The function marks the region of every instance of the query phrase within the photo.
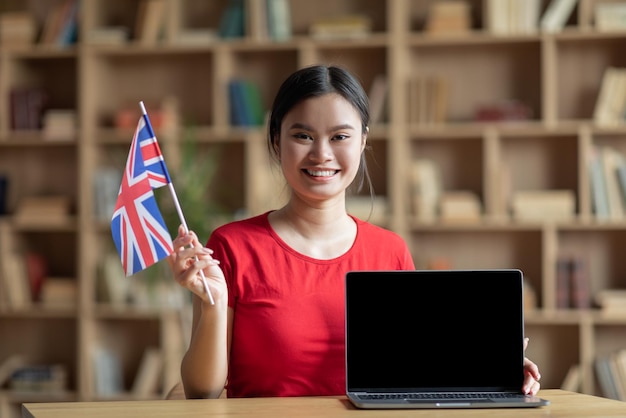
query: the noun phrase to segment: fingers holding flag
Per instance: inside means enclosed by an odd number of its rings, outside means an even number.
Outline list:
[[[186,232],[184,227],[181,225],[178,230],[178,234],[173,241],[173,251],[167,259],[170,266],[174,274],[174,278],[178,284],[188,289],[206,302],[210,302],[210,299],[205,290],[204,283],[204,279],[199,272],[203,271],[213,297],[219,299],[222,295],[226,296],[227,292],[226,285],[223,273],[219,265],[219,260],[212,258],[213,251],[203,246],[199,241],[196,235],[193,231]]]

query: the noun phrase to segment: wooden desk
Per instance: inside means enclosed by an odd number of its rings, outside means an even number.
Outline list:
[[[22,418],[86,418],[93,417],[102,418],[177,418],[243,417],[302,418],[316,417],[335,418],[348,417],[359,418],[374,417],[378,418],[397,417],[494,417],[502,418],[513,417],[519,418],[528,417],[626,417],[626,403],[608,399],[558,390],[541,390],[540,396],[550,400],[551,404],[542,408],[518,409],[484,409],[462,410],[457,409],[441,410],[358,410],[343,397],[263,398],[197,400],[118,401],[62,403],[25,403],[22,407]]]

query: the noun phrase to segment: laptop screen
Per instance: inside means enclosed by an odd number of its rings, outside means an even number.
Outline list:
[[[520,391],[523,380],[523,294],[522,273],[518,270],[434,271],[351,272],[346,275],[346,354],[348,391],[381,391],[420,390],[433,391],[470,389],[496,391],[509,390]]]

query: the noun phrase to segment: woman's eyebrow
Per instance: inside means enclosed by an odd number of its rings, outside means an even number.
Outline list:
[[[290,129],[300,129],[312,131],[316,129],[306,124],[298,122],[294,122],[289,128]],[[331,127],[331,131],[334,131],[348,129],[352,130],[355,129],[351,124],[342,124]]]

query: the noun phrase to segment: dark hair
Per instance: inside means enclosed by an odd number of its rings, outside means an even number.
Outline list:
[[[349,72],[342,68],[335,66],[314,65],[300,69],[293,73],[282,83],[274,100],[269,118],[268,129],[268,139],[267,143],[270,154],[274,159],[278,159],[277,150],[274,145],[280,135],[280,129],[283,118],[293,107],[305,99],[322,96],[331,93],[337,93],[354,106],[360,115],[362,134],[366,133],[370,121],[369,104],[368,97],[359,81]],[[362,152],[359,168],[355,179],[356,191],[362,190],[364,183],[367,182],[370,195],[374,195],[372,182],[368,170],[365,156]]]

